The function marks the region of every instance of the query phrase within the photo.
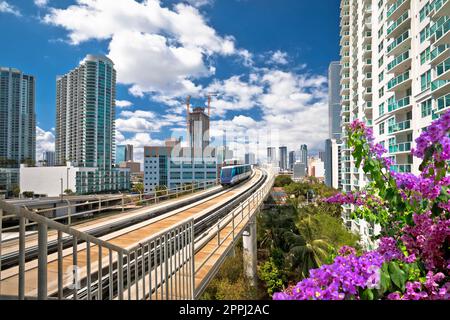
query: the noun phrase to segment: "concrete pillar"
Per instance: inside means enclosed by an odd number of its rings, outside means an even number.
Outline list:
[[[255,286],[257,285],[257,242],[256,225],[256,221],[254,217],[253,217],[249,225],[243,234],[243,255],[244,273],[249,279],[252,285]]]

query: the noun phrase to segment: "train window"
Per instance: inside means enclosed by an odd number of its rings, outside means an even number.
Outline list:
[[[224,178],[230,178],[232,175],[232,168],[224,168],[223,170],[222,168],[221,176]]]

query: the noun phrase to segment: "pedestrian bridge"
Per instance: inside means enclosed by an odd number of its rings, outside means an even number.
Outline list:
[[[227,189],[217,186],[205,186],[191,192],[180,190],[150,197],[141,196],[133,201],[125,199],[116,214],[75,225],[64,224],[59,220],[51,219],[22,207],[0,202],[0,299],[71,299],[104,300],[109,299],[154,300],[196,299],[200,296],[238,240],[244,235],[244,260],[249,276],[256,276],[256,229],[255,218],[272,187],[275,177],[271,168],[255,168],[251,178],[237,186]],[[17,219],[17,227],[3,225],[1,221],[10,221]]]

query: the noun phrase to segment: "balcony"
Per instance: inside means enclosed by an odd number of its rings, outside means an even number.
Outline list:
[[[404,73],[400,75],[388,82],[388,89],[389,91],[393,91],[406,90],[410,85],[412,81],[410,77],[410,70],[409,70]]]
[[[438,81],[433,81],[431,84],[431,89],[433,97],[438,98],[449,92],[450,92],[450,81],[442,80],[436,80]]]
[[[406,153],[410,153],[412,146],[412,142],[404,142],[406,143],[401,143],[389,146],[389,153],[394,154]]]
[[[447,96],[443,96],[441,97],[436,100],[437,108],[436,113],[439,114],[446,111],[450,108],[450,94],[445,95]]]
[[[439,64],[445,60],[446,58],[450,56],[450,45],[448,44],[444,45],[442,45],[437,47],[433,50],[431,51],[430,55],[430,59],[431,65],[435,66]]]
[[[449,58],[437,66],[436,67],[436,75],[435,80],[439,81],[444,80],[450,80],[450,58]]]
[[[434,8],[434,12],[431,19],[436,20],[444,16],[450,16],[450,0],[435,0],[433,3]]]
[[[408,5],[410,1],[408,0],[398,0],[389,8],[386,14],[387,19],[394,21],[398,19],[404,11],[405,10],[409,7]]]
[[[395,38],[399,36],[409,25],[411,20],[410,13],[410,11],[408,10],[400,16],[397,20],[393,22],[389,28],[387,30],[387,34],[388,38]]]
[[[391,166],[391,171],[394,171],[398,173],[411,173],[412,171],[412,165],[408,164],[403,164],[399,165],[395,165]]]
[[[450,44],[450,19],[446,21],[440,26],[440,27],[436,29],[435,33],[434,46],[436,47],[442,45]]]
[[[342,115],[350,113],[350,107],[348,106],[342,106],[341,112],[341,116]]]
[[[389,73],[397,73],[410,69],[411,65],[411,59],[410,52],[409,50],[395,57],[393,61],[389,63],[387,68]]]
[[[389,134],[394,134],[402,132],[411,131],[412,131],[411,124],[411,120],[407,120],[399,123],[397,123],[391,126],[389,126],[388,130]]]
[[[411,41],[410,33],[408,29],[406,32],[405,32],[397,38],[390,43],[387,48],[387,55],[397,55],[402,52],[410,49]]]
[[[405,97],[393,103],[388,105],[388,112],[391,113],[391,112],[404,111],[402,110],[409,108],[407,107],[411,107],[411,102],[410,96]]]

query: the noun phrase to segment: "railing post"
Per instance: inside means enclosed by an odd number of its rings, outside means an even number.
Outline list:
[[[164,257],[165,275],[165,284],[166,296],[166,300],[168,300],[170,299],[169,294],[169,283],[168,278],[169,272],[168,253],[168,240],[167,231],[164,236]],[[163,285],[161,282],[161,286]]]
[[[233,241],[235,238],[235,210],[233,210],[232,213],[232,231]]]
[[[100,213],[102,208],[102,205],[101,198],[99,198],[98,212]]]
[[[46,223],[39,223],[38,226],[38,285],[38,300],[46,300],[47,298],[47,248],[48,250],[47,241],[47,233],[48,229]]]
[[[26,230],[25,227],[25,218],[21,216],[19,216],[19,269],[18,292],[19,300],[24,300],[25,298],[25,235]],[[19,208],[17,208],[18,213],[19,212]]]
[[[71,223],[71,217],[72,211],[71,204],[69,200],[67,200],[68,206],[68,212],[67,210],[68,216],[68,224],[70,227]]]
[[[192,219],[190,226],[190,238],[191,244],[190,242],[191,260],[191,271],[192,269],[191,275],[192,273],[191,282],[192,280],[191,289],[191,299],[195,301],[195,270],[195,249],[194,244],[195,246],[194,239],[194,222]]]
[[[123,213],[125,209],[124,207],[125,203],[124,197],[126,196],[123,194],[122,193],[121,201],[121,205],[122,211],[121,209],[122,213]]]
[[[220,219],[217,226],[218,241],[218,246],[220,246]]]
[[[2,268],[2,243],[3,239],[2,234],[3,230],[2,229],[3,215],[3,211],[0,207],[0,294],[1,292],[1,282],[2,276],[1,278]]]

